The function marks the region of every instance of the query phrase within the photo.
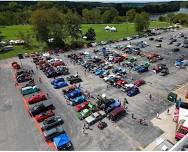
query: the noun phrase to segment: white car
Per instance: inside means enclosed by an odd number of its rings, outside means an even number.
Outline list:
[[[109,75],[105,77],[104,76],[103,80],[106,81],[111,78],[116,76],[114,75]]]
[[[96,112],[89,116],[90,117],[85,118],[85,122],[89,125],[92,125],[98,121],[103,119],[106,115],[106,113],[105,112],[101,110],[101,111]]]

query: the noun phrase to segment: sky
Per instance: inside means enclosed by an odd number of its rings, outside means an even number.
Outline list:
[[[95,2],[107,2],[105,3],[110,2],[154,2],[169,1],[179,1],[177,0],[131,0],[133,1],[129,0],[64,0],[67,1],[75,1],[79,2],[80,1]],[[187,0],[183,0],[181,1],[185,1]]]

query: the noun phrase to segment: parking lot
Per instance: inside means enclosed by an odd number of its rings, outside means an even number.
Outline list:
[[[109,126],[103,130],[99,130],[95,125],[90,128],[93,130],[87,130],[87,136],[82,133],[83,122],[78,119],[72,107],[67,105],[63,96],[61,90],[54,90],[50,84],[50,81],[42,72],[37,70],[31,60],[32,59],[23,59],[22,62],[25,68],[34,69],[36,81],[39,75],[42,79],[43,83],[37,83],[45,92],[49,93],[50,98],[56,108],[56,112],[62,116],[65,122],[64,125],[66,131],[71,138],[75,150],[135,150],[141,148],[143,148],[153,141],[162,134],[161,130],[150,123],[151,119],[156,116],[157,112],[160,113],[164,111],[171,104],[166,99],[168,93],[179,85],[188,81],[188,74],[187,69],[179,69],[174,66],[175,60],[183,55],[188,56],[187,48],[181,48],[179,52],[172,52],[173,45],[167,45],[167,42],[170,35],[179,33],[180,31],[169,33],[162,34],[163,38],[162,47],[157,49],[156,45],[160,42],[149,41],[148,38],[143,38],[130,41],[133,43],[139,41],[145,41],[150,45],[142,49],[143,52],[153,52],[161,55],[164,59],[157,62],[166,64],[169,69],[170,74],[164,77],[158,75],[150,71],[142,74],[132,73],[134,79],[143,78],[146,82],[146,84],[140,87],[140,94],[133,97],[128,97],[119,89],[111,86],[107,89],[107,84],[100,78],[88,72],[85,72],[83,67],[72,62],[66,56],[74,51],[62,54],[57,57],[63,60],[68,66],[70,73],[74,74],[78,73],[81,77],[83,81],[81,84],[81,88],[90,92],[93,96],[105,94],[110,98],[118,99],[122,102],[126,96],[129,103],[128,106],[128,114],[117,122],[113,123],[106,118],[105,120]],[[0,144],[1,150],[50,150],[35,127],[33,122],[29,120],[28,114],[24,111],[24,107],[21,96],[15,87],[12,78],[12,72],[10,66],[12,61],[19,61],[18,59],[14,58],[12,59],[0,61],[0,74],[1,78],[0,83],[1,86],[0,91],[1,102],[0,106],[1,128],[1,133]],[[141,118],[145,118],[148,123],[148,126],[140,125],[138,120]],[[89,48],[87,49],[78,50],[74,52],[86,52],[84,51],[93,52],[93,48]],[[128,45],[130,42],[118,42],[117,45]],[[186,29],[180,30],[188,37],[188,30]],[[133,112],[136,119],[131,119],[131,112]],[[147,99],[149,94],[152,94],[152,100]],[[113,48],[114,51],[121,52],[118,50]],[[157,64],[155,63],[150,66],[152,67]],[[99,50],[99,47],[94,48]],[[107,47],[113,47],[108,45]]]

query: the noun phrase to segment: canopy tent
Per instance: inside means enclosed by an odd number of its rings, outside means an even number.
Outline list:
[[[55,145],[57,149],[61,149],[64,145],[68,144],[70,141],[69,136],[68,138],[67,134],[60,134],[60,135],[53,138],[54,145]]]
[[[114,27],[112,27],[111,26],[110,31],[116,31],[118,30]]]
[[[110,30],[112,28],[107,25],[105,28],[105,30]]]

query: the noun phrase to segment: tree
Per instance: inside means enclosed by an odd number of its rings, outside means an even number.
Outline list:
[[[134,22],[135,22],[135,28],[138,33],[143,32],[143,31],[148,29],[149,27],[149,14],[148,14],[144,12],[143,12],[139,14],[138,13],[136,14]]]
[[[41,41],[43,41],[47,43],[48,42],[49,30],[48,26],[49,24],[49,19],[47,10],[41,9],[34,11],[31,16],[31,20],[30,18],[32,24],[34,28],[34,30],[36,34],[37,39]]]
[[[131,9],[127,11],[126,15],[127,19],[129,22],[133,22],[135,18],[136,13],[135,9]]]
[[[173,17],[174,19],[175,15],[174,13],[169,13],[167,14],[168,22],[171,24],[173,21]]]
[[[94,41],[96,38],[96,34],[94,29],[93,28],[89,28],[85,35],[87,37],[86,40],[89,41]]]
[[[64,21],[65,19],[66,28],[65,26],[66,30],[70,36],[72,40],[72,41],[77,40],[80,38],[82,33],[80,23],[81,25],[81,19],[78,15],[78,14],[72,12],[68,12],[65,16]]]
[[[0,43],[2,41],[3,37],[2,32],[0,32]]]
[[[32,37],[31,33],[27,32],[26,33],[22,31],[19,31],[18,36],[21,40],[24,40],[24,45],[26,48],[30,48],[32,43]]]
[[[114,19],[117,15],[118,17],[118,12],[115,8],[111,8],[107,10],[102,14],[102,17],[103,23],[111,23]]]

